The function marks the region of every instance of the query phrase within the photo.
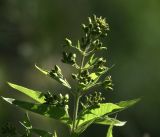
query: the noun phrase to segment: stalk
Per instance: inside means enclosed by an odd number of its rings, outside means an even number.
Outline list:
[[[77,95],[78,96],[75,96],[74,106],[73,119],[73,127],[72,132],[74,132],[75,131],[77,127],[76,126],[76,122],[78,114],[79,104],[79,103],[81,96]]]
[[[73,137],[76,136],[75,133],[75,131],[77,127],[77,123],[76,122],[78,114],[79,107],[79,103],[81,96],[80,92],[79,94],[79,89],[77,89],[77,92],[74,97],[74,106],[73,117],[73,121],[72,132],[71,130],[72,134]],[[79,76],[81,74],[84,62],[85,58],[86,49],[85,49],[82,56],[81,65],[79,71]]]

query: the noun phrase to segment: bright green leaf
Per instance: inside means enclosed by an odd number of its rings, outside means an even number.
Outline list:
[[[92,80],[93,80],[97,79],[98,75],[97,77],[96,73],[92,73],[88,76],[90,76]]]
[[[142,99],[138,98],[136,99],[124,101],[120,101],[122,102],[117,103],[117,105],[123,107],[123,108],[127,108],[134,105],[140,101]]]
[[[30,97],[36,101],[40,103],[44,103],[46,101],[44,99],[46,98],[44,97],[42,92],[37,91],[30,89],[29,89],[25,87],[21,86],[11,83],[8,82],[8,85],[13,88],[25,94]]]
[[[110,113],[110,115],[116,113],[120,111],[122,111],[134,105],[140,101],[140,98],[138,98],[136,99],[124,101],[122,101],[118,103],[115,104],[117,105],[121,107],[122,107],[122,109],[116,110]]]
[[[78,119],[78,125],[80,125],[88,121],[101,117],[113,111],[114,110],[121,109],[123,108],[115,104],[111,103],[101,103],[99,107],[98,108],[90,109],[92,110],[82,111],[79,118]]]

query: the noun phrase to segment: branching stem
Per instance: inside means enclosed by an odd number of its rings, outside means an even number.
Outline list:
[[[78,88],[76,93],[74,97],[74,105],[73,118],[72,133],[74,133],[77,127],[77,119],[79,107],[79,103],[81,96],[80,91],[79,93],[79,88]],[[87,49],[85,49],[82,56],[81,65],[79,71],[79,77],[81,73],[82,72],[85,58],[86,50]]]

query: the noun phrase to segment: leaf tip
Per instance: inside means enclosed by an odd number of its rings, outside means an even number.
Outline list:
[[[12,98],[6,98],[2,96],[1,97],[2,99],[7,102],[11,104],[13,104],[13,100],[14,101],[16,100]]]
[[[6,81],[7,85],[9,85],[11,87],[15,84],[12,83],[7,81],[7,83]]]
[[[35,64],[36,69],[37,69],[41,72],[46,75],[48,75],[48,72],[39,67]]]

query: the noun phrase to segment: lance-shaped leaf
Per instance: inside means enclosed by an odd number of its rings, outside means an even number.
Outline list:
[[[66,87],[70,89],[71,87],[69,83],[67,81],[62,74],[61,69],[56,65],[55,64],[55,69],[54,69],[50,71],[44,70],[36,65],[35,66],[39,71],[48,76],[54,79],[58,82],[65,86]]]
[[[120,121],[114,118],[111,118],[107,116],[99,118],[94,121],[95,124],[110,125],[119,126],[124,126],[126,123],[126,121]]]
[[[8,103],[13,104],[19,107],[30,111],[44,116],[58,120],[59,120],[64,123],[67,123],[69,120],[69,116],[68,116],[66,111],[65,109],[61,107],[57,107],[52,105],[42,104],[36,104],[28,102],[21,101],[10,98],[6,98],[2,97],[2,99],[3,99],[8,102]]]
[[[78,126],[79,126],[84,123],[91,120],[101,117],[113,111],[114,110],[122,109],[123,108],[115,104],[111,103],[101,103],[98,108],[94,108],[90,110],[86,110],[82,111],[79,117],[78,118]]]
[[[108,114],[110,115],[115,113],[119,113],[117,112],[122,111],[134,105],[140,101],[142,99],[138,98],[136,99],[124,101],[122,101],[118,103],[115,104],[117,105],[121,107],[122,107],[122,109],[116,110]]]
[[[44,100],[45,98],[42,92],[37,91],[30,89],[27,88],[22,86],[11,83],[8,82],[8,85],[13,88],[25,94],[30,97],[36,101],[40,103],[44,103],[46,101]]]
[[[117,103],[117,105],[123,107],[123,108],[127,108],[134,105],[140,101],[142,99],[138,98],[136,99],[124,101],[120,101],[122,102]]]

